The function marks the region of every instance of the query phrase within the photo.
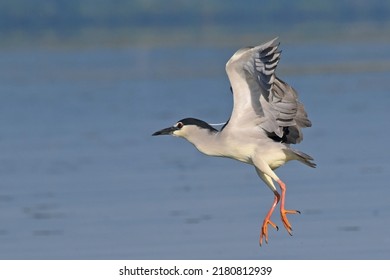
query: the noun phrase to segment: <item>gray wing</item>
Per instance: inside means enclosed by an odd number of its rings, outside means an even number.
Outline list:
[[[311,125],[303,106],[298,100],[298,96],[295,90],[286,83],[276,77],[275,70],[279,61],[281,52],[277,49],[279,45],[276,38],[260,46],[240,49],[236,52],[226,64],[226,71],[230,81],[233,93],[234,103],[232,114],[228,125],[231,127],[242,127],[240,128],[259,126],[265,131],[270,138],[288,143],[298,143],[302,140],[303,136],[300,129]]]

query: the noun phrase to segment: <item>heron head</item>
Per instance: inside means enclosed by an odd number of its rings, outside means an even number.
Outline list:
[[[193,118],[186,118],[179,121],[174,125],[170,127],[162,129],[152,134],[152,136],[165,135],[170,135],[187,138],[190,135],[196,133],[197,130],[202,129],[207,129],[211,132],[217,132],[217,130],[206,122]]]

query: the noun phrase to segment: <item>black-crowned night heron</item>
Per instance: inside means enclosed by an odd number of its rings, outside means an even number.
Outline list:
[[[280,202],[281,221],[288,232],[292,236],[292,227],[285,214],[295,214],[300,212],[296,210],[285,210],[286,184],[272,171],[291,160],[297,160],[311,167],[316,167],[312,157],[302,152],[292,149],[289,145],[301,142],[303,138],[301,128],[310,127],[311,125],[303,106],[298,100],[297,92],[286,83],[276,77],[275,72],[281,53],[278,48],[277,38],[266,43],[255,47],[243,48],[237,51],[226,64],[226,71],[230,81],[234,102],[233,110],[230,118],[219,131],[206,122],[193,118],[186,118],[177,122],[174,126],[157,131],[152,135],[172,135],[184,138],[194,145],[199,151],[207,155],[231,158],[254,166],[258,175],[274,193],[273,203],[262,224],[259,242],[261,246],[264,238],[268,244],[268,224],[278,230],[275,223],[270,220],[276,205]],[[277,182],[280,186],[281,194],[277,191],[273,181]]]

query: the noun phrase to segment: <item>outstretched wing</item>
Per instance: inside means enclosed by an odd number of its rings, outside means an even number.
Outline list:
[[[267,134],[271,138],[282,141],[286,143],[299,143],[302,139],[301,128],[312,126],[309,120],[302,104],[298,102],[298,97],[296,91],[286,83],[276,77],[275,70],[278,64],[281,52],[277,49],[279,45],[276,38],[260,46],[239,49],[229,60],[226,65],[226,71],[229,78],[233,93],[234,104],[232,114],[228,126],[245,128],[247,126],[260,126]]]

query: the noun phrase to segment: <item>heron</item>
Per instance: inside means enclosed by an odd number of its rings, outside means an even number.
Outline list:
[[[233,99],[233,109],[230,117],[220,130],[206,122],[195,118],[185,118],[178,121],[172,126],[158,131],[152,134],[153,136],[162,135],[171,135],[183,138],[193,144],[201,153],[211,156],[231,158],[254,166],[258,175],[273,193],[273,202],[263,221],[260,231],[259,243],[261,247],[263,240],[268,243],[268,225],[278,230],[278,226],[270,219],[279,201],[281,221],[290,236],[292,233],[292,227],[286,214],[300,214],[299,210],[290,210],[285,208],[286,194],[286,185],[276,174],[274,170],[292,160],[296,160],[310,167],[315,168],[314,159],[307,154],[292,148],[291,144],[300,143],[303,139],[302,128],[311,127],[311,123],[302,103],[298,101],[298,94],[291,86],[276,76],[275,71],[280,60],[281,54],[277,37],[269,42],[253,47],[240,48],[227,62],[225,69],[230,82]],[[276,188],[274,182],[280,187],[280,193]]]

